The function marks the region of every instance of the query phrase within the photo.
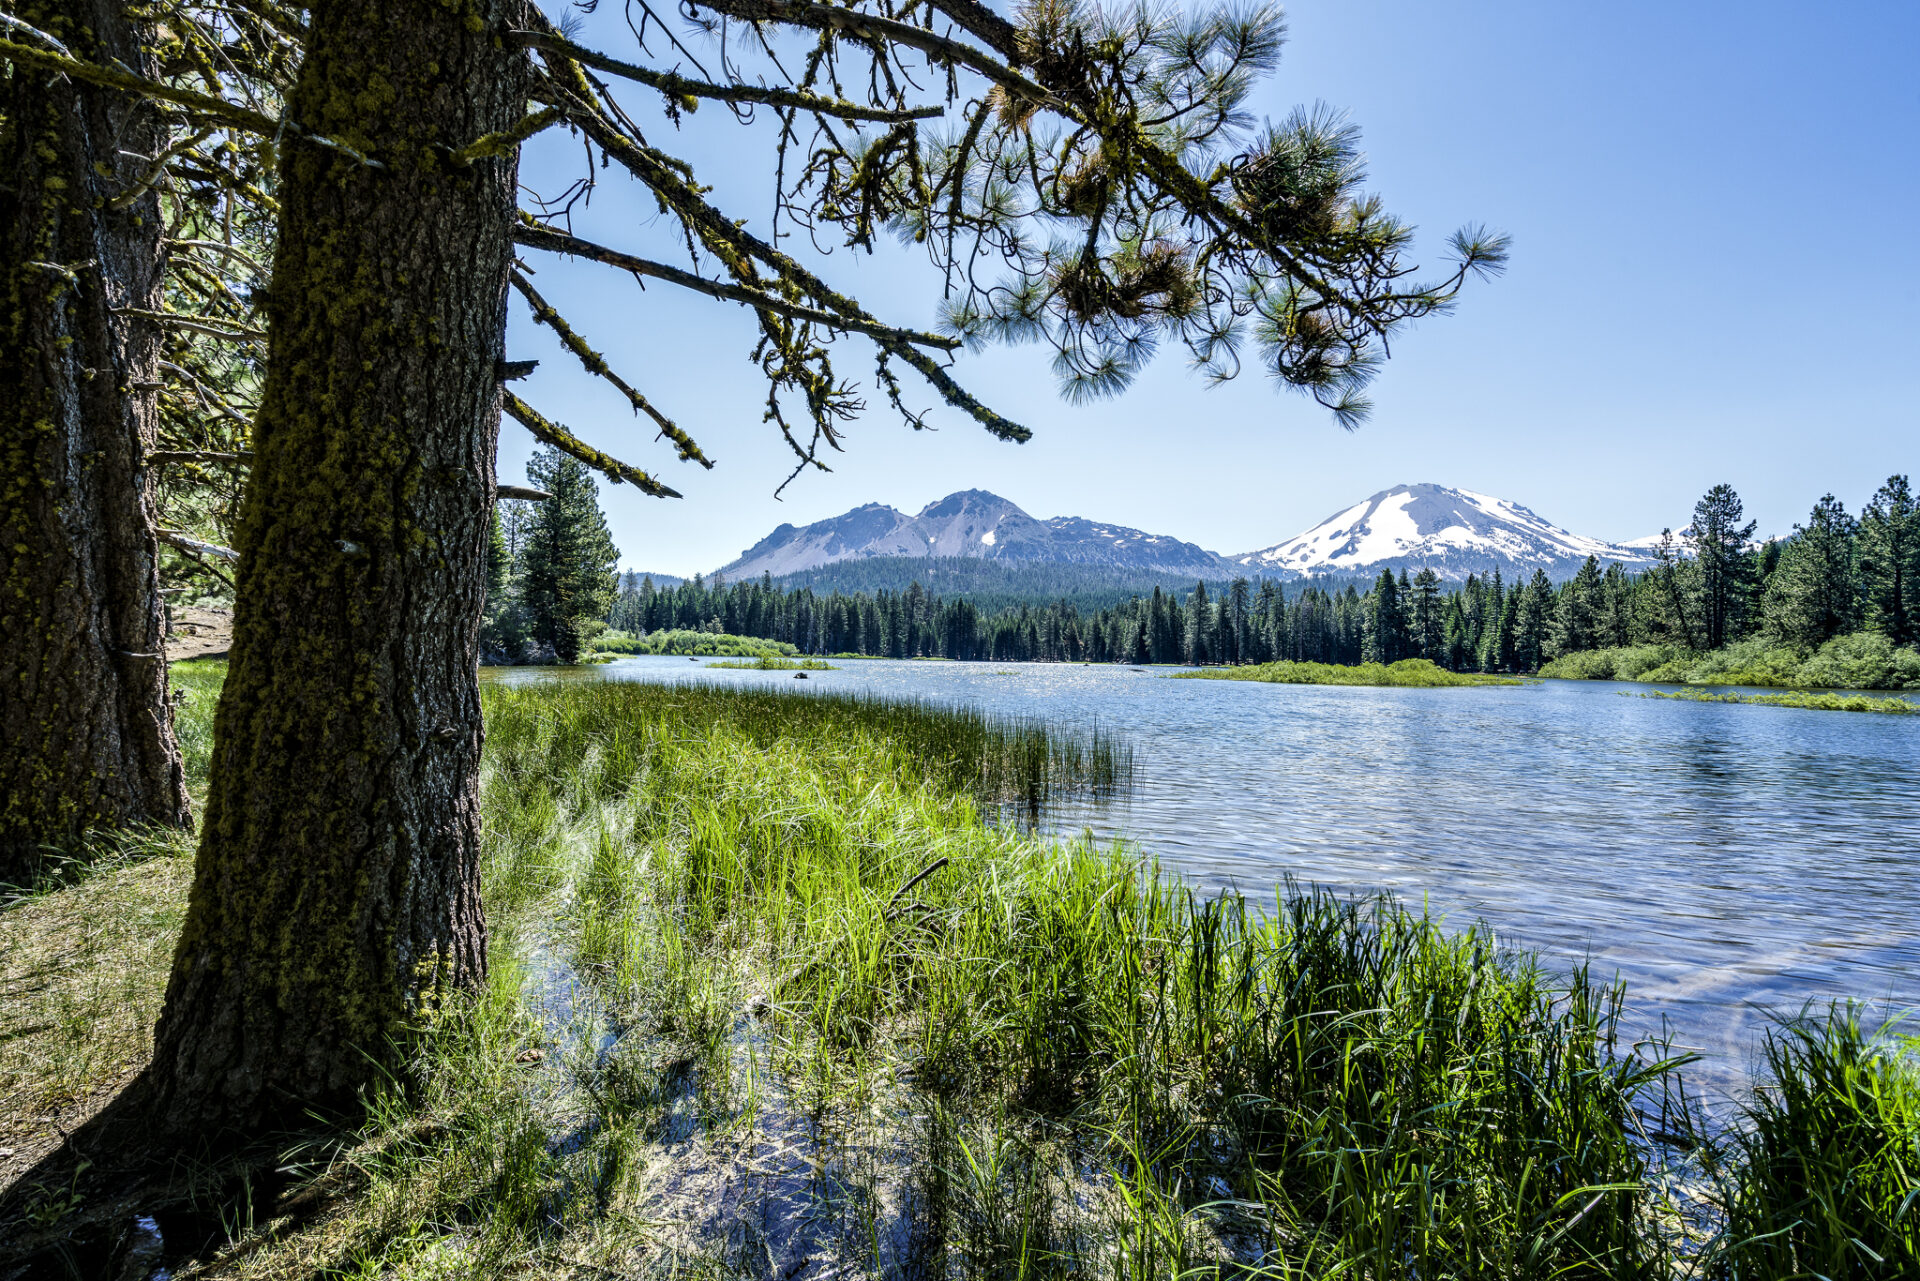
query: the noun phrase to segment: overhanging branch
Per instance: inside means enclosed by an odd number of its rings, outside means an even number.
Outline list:
[[[586,258],[711,296],[797,319],[814,322],[834,329],[865,334],[889,346],[911,344],[951,351],[962,345],[960,341],[935,334],[903,329],[780,299],[746,287],[708,280],[685,270],[630,255],[555,230],[523,221],[514,230],[515,241],[529,247]]]
[[[644,413],[654,421],[663,435],[674,442],[683,461],[696,461],[710,470],[713,465],[692,438],[651,404],[646,398],[612,370],[602,355],[585,342],[559,313],[535,289],[522,272],[515,270],[511,276],[512,283],[529,304],[536,322],[551,327],[563,343],[589,372],[605,379],[622,392],[636,411]]]
[[[681,494],[655,480],[646,473],[587,445],[562,426],[545,418],[509,391],[503,394],[503,409],[538,439],[583,462],[616,483],[630,483],[651,496],[677,499]]]
[[[509,34],[519,42],[654,89],[674,97],[702,98],[734,103],[765,105],[803,110],[852,122],[898,123],[941,117],[946,109],[937,105],[897,110],[865,107],[853,102],[784,89],[753,86],[716,84],[640,67],[572,43],[555,34],[537,31],[516,31]]]

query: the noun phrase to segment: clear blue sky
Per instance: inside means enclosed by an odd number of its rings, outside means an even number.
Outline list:
[[[595,443],[659,475],[686,495],[666,502],[602,486],[623,566],[687,574],[718,567],[784,520],[802,524],[872,501],[912,510],[959,488],[992,489],[1040,517],[1074,515],[1119,522],[1232,553],[1272,544],[1394,483],[1432,481],[1507,496],[1578,532],[1620,540],[1683,524],[1697,495],[1716,481],[1734,484],[1764,533],[1785,532],[1829,489],[1854,510],[1890,472],[1920,473],[1920,75],[1920,3],[1521,3],[1307,0],[1287,7],[1291,36],[1280,70],[1254,102],[1269,117],[1317,100],[1348,110],[1362,129],[1373,189],[1420,230],[1419,259],[1437,263],[1445,234],[1475,220],[1513,235],[1512,269],[1404,337],[1374,390],[1374,420],[1348,435],[1314,404],[1253,374],[1208,391],[1169,353],[1122,398],[1076,409],[1059,400],[1041,348],[1011,348],[960,359],[956,372],[972,391],[1036,432],[1027,445],[1003,444],[943,406],[919,434],[879,407],[853,426],[832,475],[809,472],[773,499],[792,460],[762,417],[764,389],[747,356],[755,331],[743,309],[528,250],[541,290],[719,461],[711,473],[677,461],[612,390],[580,373],[514,298],[509,355],[543,362],[521,393]],[[771,201],[768,139],[709,105],[676,135],[638,90],[624,96],[656,143],[689,159],[724,204],[764,233]],[[872,258],[840,251],[818,265],[880,315],[904,323],[929,324],[939,282],[920,257],[889,248]],[[583,235],[668,258],[665,226],[639,189],[609,170],[576,227]],[[550,134],[529,147],[522,179],[552,191],[581,170],[579,144]],[[587,24],[586,41],[616,55],[633,48],[612,4]],[[519,481],[532,443],[511,421],[502,425],[500,476]],[[871,346],[842,342],[839,369],[872,392]],[[938,404],[904,371],[912,404]]]

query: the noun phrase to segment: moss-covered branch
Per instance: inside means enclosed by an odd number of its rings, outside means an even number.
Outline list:
[[[674,442],[683,461],[694,461],[710,470],[713,465],[694,440],[660,411],[643,395],[612,370],[601,353],[592,348],[536,290],[523,272],[515,271],[511,278],[514,286],[528,303],[536,322],[552,328],[565,347],[572,352],[587,371],[608,381],[625,395],[635,410],[650,417],[660,429],[662,435]]]
[[[667,498],[682,497],[680,493],[655,480],[648,474],[588,445],[559,424],[547,419],[511,393],[503,393],[503,409],[538,439],[583,462],[616,483],[630,483],[651,496]]]

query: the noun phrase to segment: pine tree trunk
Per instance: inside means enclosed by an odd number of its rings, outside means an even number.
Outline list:
[[[25,874],[40,846],[68,846],[90,829],[189,822],[187,796],[167,698],[153,497],[144,459],[156,430],[157,335],[150,324],[113,314],[117,308],[159,309],[162,262],[158,200],[150,191],[117,210],[109,202],[129,192],[163,139],[160,119],[150,106],[126,95],[15,67],[0,83],[0,258],[6,296],[0,316],[0,881]],[[8,5],[19,18],[58,37],[83,59],[151,68],[120,5],[88,0],[84,3]]]
[[[455,165],[450,153],[521,119],[528,82],[522,58],[500,38],[523,10],[512,0],[473,0],[452,4],[339,0],[314,4],[305,61],[286,111],[306,129],[345,142],[372,162],[289,135],[283,145],[281,227],[269,296],[270,362],[238,535],[239,575],[230,671],[216,720],[211,790],[187,919],[156,1038],[152,1107],[170,1126],[252,1127],[311,1104],[346,1103],[436,999],[485,977],[485,932],[478,889],[480,713],[476,680],[477,638],[486,574],[516,166],[511,154]]]

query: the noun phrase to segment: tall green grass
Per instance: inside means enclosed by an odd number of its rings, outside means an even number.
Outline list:
[[[953,753],[917,707],[815,699],[734,700],[735,690],[592,686],[489,691],[489,817],[585,810],[602,797],[572,882],[574,959],[626,1025],[672,1042],[722,1099],[739,1050],[734,1010],[760,1003],[777,1038],[779,1071],[815,1108],[876,1093],[900,1070],[914,1082],[904,1113],[927,1116],[914,1165],[937,1172],[938,1195],[923,1191],[914,1232],[939,1244],[940,1270],[971,1276],[1115,1269],[1141,1278],[1236,1266],[1284,1275],[1655,1275],[1665,1247],[1644,1225],[1654,1202],[1631,1112],[1672,1066],[1635,1057],[1618,1043],[1618,994],[1577,975],[1557,981],[1478,931],[1455,933],[1385,900],[1354,903],[1308,890],[1280,896],[1266,913],[1242,898],[1200,899],[1121,849],[1039,842],[984,825],[968,793],[977,767],[952,768]],[[647,716],[638,748],[619,725]]]
[[[625,786],[668,745],[690,738],[735,738],[763,751],[778,743],[809,742],[824,762],[847,750],[861,750],[907,777],[931,779],[939,786],[983,802],[1034,807],[1062,794],[1114,795],[1132,783],[1132,746],[1102,728],[1068,732],[1013,717],[864,694],[822,693],[799,698],[782,690],[631,682],[597,682],[573,688],[486,688],[484,696],[490,756],[513,777],[529,770],[569,793],[607,796]]]
[[[833,665],[823,660],[814,658],[790,658],[763,656],[757,659],[725,660],[705,664],[709,667],[725,669],[775,671],[817,671],[838,670]]]
[[[1725,1136],[1716,1180],[1723,1194],[1726,1224],[1706,1257],[1708,1276],[1725,1281],[1767,1281],[1788,1277],[1861,1278],[1920,1277],[1920,1041],[1899,1036],[1896,1029],[1869,1030],[1855,1007],[1836,1007],[1822,1017],[1787,1020],[1769,1035],[1764,1052],[1768,1079],[1747,1107],[1746,1123]]]
[[[1515,685],[1523,683],[1513,678],[1479,673],[1452,672],[1424,659],[1412,658],[1390,664],[1370,663],[1347,665],[1286,661],[1176,673],[1171,678],[1251,681],[1268,683],[1407,687],[1445,687],[1479,685]]]
[[[287,1156],[303,1212],[239,1227],[198,1276],[812,1276],[1367,1279],[1913,1276],[1920,1086],[1898,1043],[1844,1021],[1793,1025],[1769,1049],[1772,1081],[1739,1131],[1698,1147],[1726,1230],[1687,1250],[1661,1182],[1675,1060],[1621,1039],[1621,992],[1580,972],[1552,974],[1479,929],[1456,930],[1385,898],[1355,901],[1287,885],[1269,902],[1195,895],[1125,847],[1042,840],[986,819],[1006,799],[1125,786],[1128,761],[1120,744],[916,704],[757,690],[600,683],[484,689],[483,880],[492,955],[485,989],[435,1012],[357,1135]],[[57,894],[0,917],[0,930],[58,932]],[[33,1062],[37,1031],[8,1060]]]

